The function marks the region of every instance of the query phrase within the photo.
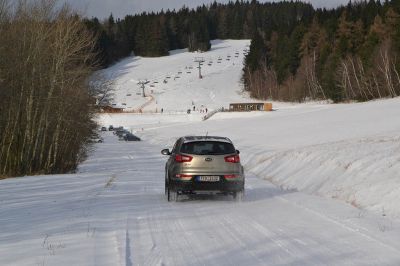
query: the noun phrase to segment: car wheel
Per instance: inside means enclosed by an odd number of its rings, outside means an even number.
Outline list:
[[[169,180],[168,176],[167,172],[168,173],[166,169],[165,172],[165,195],[168,196],[168,191],[169,183],[168,185],[169,181],[167,180]]]
[[[242,202],[244,197],[244,191],[242,190],[243,191],[234,192],[233,197],[235,200],[235,201],[240,202]]]
[[[178,201],[178,195],[177,191],[175,191],[171,190],[168,186],[167,191],[167,198],[169,202],[174,201]]]

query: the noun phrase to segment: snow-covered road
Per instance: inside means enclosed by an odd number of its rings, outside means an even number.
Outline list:
[[[400,265],[399,223],[388,218],[364,212],[343,203],[292,191],[284,191],[248,172],[245,202],[238,203],[225,196],[204,196],[192,198],[184,198],[179,202],[168,203],[164,197],[164,175],[163,170],[165,159],[158,151],[162,148],[145,142],[135,143],[118,142],[114,136],[107,131],[104,144],[99,144],[95,153],[80,168],[79,173],[70,175],[29,177],[24,179],[11,179],[0,182],[0,265],[309,265]]]

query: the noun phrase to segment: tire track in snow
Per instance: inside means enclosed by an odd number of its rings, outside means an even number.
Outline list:
[[[368,240],[376,243],[381,246],[389,249],[395,252],[396,253],[400,253],[400,250],[393,246],[387,244],[373,237],[366,232],[364,232],[363,228],[360,227],[356,225],[351,226],[338,220],[323,214],[323,213],[317,211],[307,207],[290,201],[282,197],[277,197],[278,199],[291,205],[295,206],[315,215],[319,217],[324,220],[334,224],[352,233],[359,235],[359,236]]]
[[[243,233],[243,230],[239,230],[242,228],[235,226],[235,225],[232,221],[232,219],[223,218],[224,222],[224,227],[225,227],[229,230],[226,230],[231,237],[241,246],[241,248],[247,252],[261,265],[265,263],[255,252],[255,251],[250,249],[249,247],[244,241],[246,234]]]
[[[213,207],[211,210],[200,208],[204,213],[196,212],[194,216],[192,216],[190,220],[185,222],[185,226],[184,228],[186,232],[190,230],[194,232],[191,238],[191,243],[192,249],[198,260],[198,265],[237,265],[238,263],[234,256],[223,255],[230,252],[230,248],[235,242],[233,238],[229,234],[223,225],[221,216],[219,212],[214,213],[215,209]]]
[[[264,203],[258,202],[250,208],[246,208],[244,213],[235,214],[235,223],[232,222],[232,228],[236,230],[241,239],[248,241],[248,236],[252,235],[256,236],[261,242],[264,235],[265,243],[264,249],[268,249],[268,245],[275,247],[282,251],[283,253],[275,251],[269,258],[277,257],[278,260],[273,263],[287,265],[289,257],[294,261],[299,260],[299,264],[306,263],[301,259],[310,255],[310,248],[316,254],[320,254],[320,256],[314,256],[312,260],[307,261],[307,265],[324,265],[329,264],[330,259],[341,255],[341,252],[334,251],[325,245],[324,238],[318,240],[319,234],[313,235],[315,232],[311,229],[311,235],[304,233],[305,239],[299,239],[299,235],[293,235],[293,224],[279,223],[280,219],[272,219],[262,214],[267,202],[263,199]],[[247,194],[251,194],[253,189],[262,190],[254,194],[257,199],[257,194],[263,193],[270,196],[266,196],[267,201],[278,199],[284,199],[284,195],[289,191],[284,191],[268,182],[260,179],[255,174],[250,174],[247,178],[248,182],[246,185]],[[292,205],[293,210],[288,209],[285,205],[273,202],[273,205],[278,204],[283,211],[279,213],[274,213],[274,215],[281,216],[291,213],[296,213],[298,218],[302,216],[299,207]],[[308,222],[301,219],[295,224],[297,233],[302,233],[298,228],[300,226],[309,231]],[[246,227],[233,226],[236,224],[246,224]],[[280,224],[277,228],[276,224]],[[255,200],[250,198],[250,201]],[[349,248],[353,248],[351,245]]]
[[[163,209],[160,205],[155,212],[147,214],[148,218],[146,223],[149,228],[153,245],[152,252],[156,252],[158,259],[152,263],[145,262],[145,265],[193,265],[196,256],[191,252],[187,252],[190,250],[191,244],[184,235],[185,231],[180,221],[179,216],[175,213],[176,208],[172,208],[173,212],[163,219],[161,219],[156,215]]]
[[[302,209],[302,210],[312,214],[314,217],[318,217],[327,222],[335,224],[336,226],[344,229],[349,232],[356,234],[365,239],[372,242],[376,243],[380,246],[391,250],[398,254],[400,253],[400,249],[397,247],[389,245],[378,239],[369,234],[367,229],[363,227],[350,222],[351,223],[346,223],[334,218],[334,217],[326,215],[316,210],[309,208],[308,207],[286,199],[280,192],[281,195],[277,194],[275,198],[298,209]],[[253,177],[252,179],[258,182],[263,181],[253,172],[249,172],[252,174],[247,178],[250,179],[252,175]],[[280,191],[279,186],[270,182],[269,180],[265,180],[274,186]],[[295,192],[301,194],[303,192]]]
[[[306,243],[302,241],[301,244],[289,235],[285,234],[285,231],[281,229],[269,228],[268,225],[262,224],[258,221],[259,217],[255,217],[249,213],[236,215],[233,219],[227,216],[224,219],[229,232],[236,240],[254,259],[250,264],[263,265],[271,265],[275,264],[284,265],[288,264],[289,258],[293,260],[306,256],[309,251],[309,248]],[[306,265],[322,265],[327,264],[325,260],[313,259],[317,261],[308,261]],[[269,245],[278,249],[269,254],[265,252],[268,250],[272,250]],[[265,244],[254,247],[251,241],[258,243],[263,243]],[[238,224],[245,224],[245,227],[238,226]],[[252,249],[248,247],[253,247]]]
[[[131,255],[131,252],[130,239],[128,227],[127,227],[126,231],[126,235],[125,252],[125,266],[133,266]]]

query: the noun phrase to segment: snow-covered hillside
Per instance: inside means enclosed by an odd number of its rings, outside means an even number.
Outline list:
[[[246,94],[241,93],[240,77],[242,54],[249,41],[215,41],[211,52],[200,55],[214,60],[214,64],[204,71],[204,78],[199,81],[192,59],[199,55],[176,50],[171,57],[155,58],[131,57],[102,72],[115,80],[116,102],[137,109],[152,98],[145,99],[136,93],[140,92],[137,81],[145,78],[162,81],[152,88],[154,101],[144,108],[144,113],[102,114],[96,119],[102,125],[124,126],[142,138],[141,142],[121,142],[110,132],[101,133],[106,142],[96,144],[92,153],[75,174],[18,178],[0,181],[0,265],[273,265],[400,265],[400,98],[361,103],[345,104],[308,103],[302,104],[274,103],[275,112],[218,113],[207,121],[202,121],[203,113],[196,111],[188,114],[184,111],[193,104],[213,109],[238,101],[251,101]],[[230,137],[239,151],[246,174],[246,196],[240,204],[225,196],[209,196],[183,197],[180,202],[167,202],[164,195],[164,165],[166,158],[160,154],[161,149],[170,148],[179,136],[204,134]],[[193,72],[174,81],[172,76],[186,67],[193,66]],[[215,65],[215,58],[224,57],[220,65]],[[153,113],[156,109],[165,108],[165,113]],[[167,74],[171,76],[167,83],[162,83]],[[236,59],[226,61],[227,54]],[[146,92],[151,94],[150,86]]]
[[[249,101],[248,95],[242,91],[243,89],[240,83],[244,55],[249,48],[250,40],[241,40],[221,41],[212,41],[212,50],[204,53],[188,53],[186,49],[182,50],[171,51],[171,55],[160,58],[129,57],[101,73],[107,78],[114,80],[114,88],[115,92],[114,103],[129,110],[139,110],[144,103],[151,101],[150,94],[155,99],[143,108],[143,112],[160,112],[161,108],[166,112],[185,111],[195,105],[199,110],[202,106],[209,109],[228,107],[229,103],[236,102]],[[198,63],[194,62],[196,58],[203,58],[202,73],[203,78],[199,79]],[[138,82],[147,80],[150,82],[145,86],[146,99],[142,97],[142,90]]]

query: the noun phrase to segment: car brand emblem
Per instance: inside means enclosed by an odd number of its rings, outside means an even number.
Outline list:
[[[205,161],[210,162],[214,159],[211,158],[206,158]]]

